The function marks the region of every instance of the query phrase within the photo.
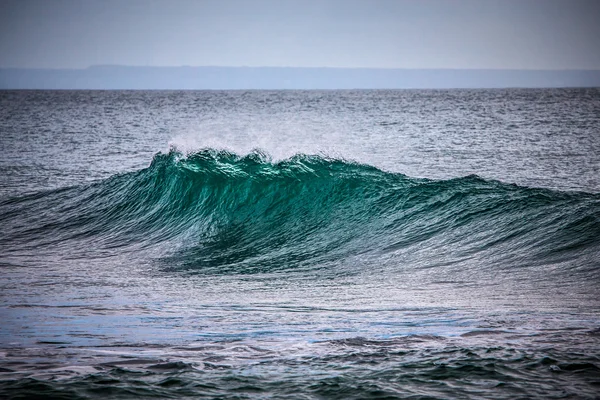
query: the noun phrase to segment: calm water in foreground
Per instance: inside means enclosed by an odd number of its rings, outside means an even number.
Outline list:
[[[0,91],[0,397],[5,398],[358,398],[545,398],[598,398],[600,390],[600,89],[593,89],[519,90],[383,91],[250,91],[214,92]]]

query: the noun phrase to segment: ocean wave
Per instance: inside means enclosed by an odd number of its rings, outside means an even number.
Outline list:
[[[401,174],[385,172],[371,166],[320,156],[299,155],[274,163],[267,154],[257,151],[244,155],[209,148],[187,155],[174,151],[157,154],[148,168],[89,184],[6,199],[0,202],[0,246],[5,255],[21,255],[33,251],[107,253],[132,246],[142,248],[169,244],[169,250],[159,258],[171,268],[208,273],[245,273],[308,268],[321,268],[353,258],[404,261],[409,265],[428,267],[467,260],[486,260],[486,264],[502,267],[547,264],[571,261],[571,268],[595,269],[600,245],[600,195],[522,187],[472,176],[443,180],[414,179]]]

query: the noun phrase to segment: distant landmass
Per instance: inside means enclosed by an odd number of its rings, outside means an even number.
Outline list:
[[[522,70],[458,69],[382,69],[360,68],[304,68],[282,67],[160,67],[114,66],[91,66],[85,69],[28,69],[0,68],[0,89],[148,89],[183,89],[187,90],[222,89],[392,89],[493,88],[526,87],[534,88],[549,87],[600,87],[600,70]]]

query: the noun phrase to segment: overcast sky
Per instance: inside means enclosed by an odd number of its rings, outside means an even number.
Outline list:
[[[0,0],[0,67],[57,68],[81,68],[101,64],[168,66],[192,65],[251,66],[437,68],[600,69],[600,0]]]

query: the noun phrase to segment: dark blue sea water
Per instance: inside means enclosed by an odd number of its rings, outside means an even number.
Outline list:
[[[600,89],[375,91],[0,91],[0,398],[300,398],[401,398],[428,399],[599,398],[600,387]]]

